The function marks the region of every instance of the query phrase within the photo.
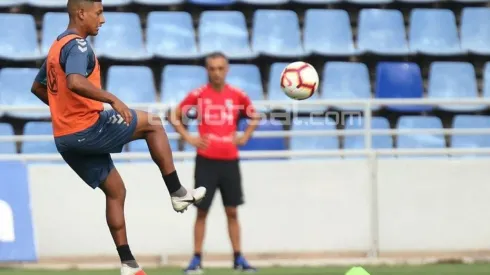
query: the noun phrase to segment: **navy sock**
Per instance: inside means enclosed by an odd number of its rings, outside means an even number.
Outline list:
[[[129,245],[121,245],[123,246],[118,246],[117,249],[121,262],[126,264],[131,267],[137,268],[138,266],[132,253],[129,247]]]
[[[196,253],[195,252],[194,257],[197,257],[200,261],[201,259],[201,253]]]
[[[163,176],[163,179],[165,183],[170,194],[172,194],[176,192],[182,187],[176,171],[173,172],[167,175]]]

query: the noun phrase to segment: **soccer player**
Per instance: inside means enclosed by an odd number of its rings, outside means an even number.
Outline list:
[[[75,171],[84,182],[94,189],[99,188],[104,192],[106,199],[106,213],[107,223],[121,261],[121,275],[141,275],[145,274],[132,255],[127,238],[124,213],[124,207],[126,191],[122,178],[114,166],[110,153],[120,153],[124,145],[133,140],[145,139],[152,158],[159,168],[170,195],[174,211],[182,212],[191,204],[199,202],[205,196],[206,188],[199,188],[189,191],[182,186],[174,166],[172,154],[167,137],[159,117],[145,112],[130,109],[114,95],[101,89],[99,62],[86,39],[88,35],[95,36],[104,22],[102,0],[68,0],[69,25],[66,31],[59,35],[52,45],[46,59],[34,81],[32,91],[37,97],[49,106],[52,120],[55,143],[59,152],[68,165]],[[112,105],[112,110],[104,110],[103,103]]]
[[[240,229],[237,213],[237,207],[244,203],[242,189],[237,146],[246,144],[261,119],[254,109],[248,96],[243,92],[236,88],[226,84],[225,80],[229,67],[227,58],[222,53],[213,53],[206,58],[206,66],[208,74],[209,83],[189,93],[185,99],[177,106],[170,117],[170,121],[185,141],[197,148],[197,154],[195,164],[195,187],[206,187],[208,194],[197,207],[198,211],[194,229],[194,256],[185,271],[187,273],[198,273],[202,272],[201,256],[205,229],[206,218],[216,190],[220,190],[227,217],[229,234],[234,254],[234,270],[255,271],[241,254]],[[199,136],[191,136],[182,123],[182,115],[187,113],[189,109],[197,106]],[[251,118],[249,125],[242,136],[236,136],[237,122],[242,116]]]

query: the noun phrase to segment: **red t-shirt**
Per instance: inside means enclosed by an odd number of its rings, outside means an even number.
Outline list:
[[[241,114],[250,117],[255,111],[248,96],[240,90],[227,84],[225,86],[222,91],[215,91],[209,83],[189,93],[179,105],[184,115],[195,106],[198,118],[198,129],[200,136],[208,139],[209,143],[208,147],[204,149],[198,149],[197,154],[206,158],[222,160],[233,160],[238,158],[238,148],[233,144],[233,140],[237,127],[238,120]]]

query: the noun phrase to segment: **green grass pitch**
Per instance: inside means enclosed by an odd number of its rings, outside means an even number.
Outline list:
[[[372,275],[464,275],[485,275],[490,274],[490,264],[476,264],[472,265],[456,264],[448,264],[444,265],[405,266],[365,266],[364,268]],[[263,268],[258,271],[257,275],[344,275],[349,268],[347,267],[315,267],[311,268],[305,267],[300,267],[296,268]],[[99,271],[93,270],[69,270],[65,271],[43,270],[0,269],[0,275],[92,275],[115,275],[119,274],[119,270],[103,270]],[[148,275],[183,275],[181,269],[149,269],[145,270]],[[204,275],[221,275],[238,274],[230,269],[206,269]]]

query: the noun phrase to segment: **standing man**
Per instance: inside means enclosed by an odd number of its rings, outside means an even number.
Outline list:
[[[185,141],[197,148],[197,153],[195,165],[195,187],[206,187],[207,195],[197,207],[198,211],[194,229],[194,256],[185,271],[187,273],[198,273],[202,272],[201,256],[204,237],[206,218],[216,190],[220,190],[227,217],[229,234],[234,254],[234,270],[255,271],[241,254],[240,229],[237,213],[237,207],[244,203],[241,182],[241,177],[239,165],[238,146],[246,144],[261,119],[254,109],[248,96],[243,92],[236,88],[226,84],[225,80],[229,67],[227,58],[222,53],[213,53],[206,58],[206,68],[208,73],[209,83],[193,91],[179,104],[170,117],[170,121],[177,131]],[[182,123],[182,115],[187,113],[189,109],[195,106],[197,110],[199,125],[199,136],[191,136]],[[242,115],[252,120],[242,136],[236,136],[237,124]]]
[[[95,36],[105,21],[101,0],[68,0],[67,4],[69,23],[67,29],[56,38],[51,47],[46,60],[35,79],[31,90],[39,99],[49,106],[52,120],[54,137],[57,149],[65,161],[87,185],[94,189],[99,188],[105,194],[107,223],[121,261],[121,275],[146,275],[136,261],[130,249],[127,237],[124,210],[126,191],[124,183],[111,158],[111,153],[120,153],[124,145],[133,140],[145,139],[152,158],[161,171],[162,180],[166,185],[170,195],[172,205],[175,211],[182,212],[191,204],[198,202],[205,196],[205,188],[189,190],[182,186],[174,166],[171,149],[160,118],[149,113],[130,109],[117,97],[101,88],[101,75],[98,61],[91,47],[86,40],[88,36]],[[113,109],[104,111],[103,103],[109,103]]]

